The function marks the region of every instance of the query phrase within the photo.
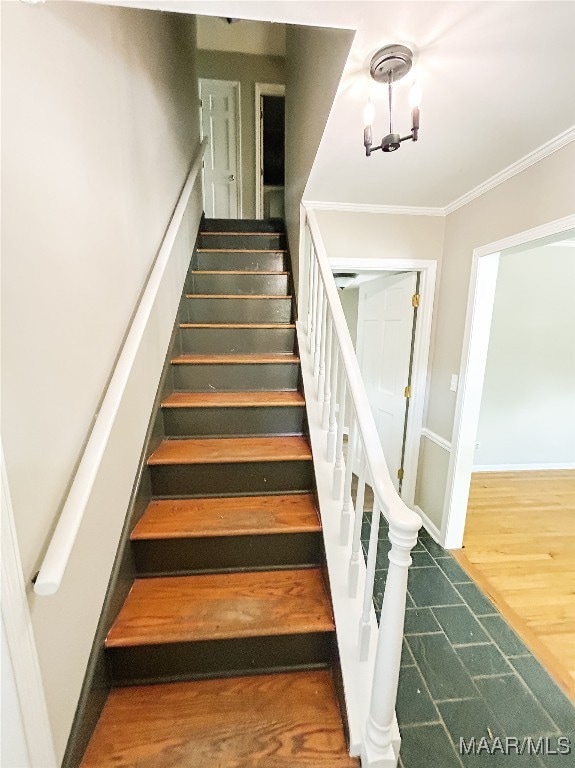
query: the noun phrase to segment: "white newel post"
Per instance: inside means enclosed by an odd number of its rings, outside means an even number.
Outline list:
[[[417,528],[410,530],[411,526],[404,528],[399,528],[390,520],[389,538],[392,546],[389,555],[389,569],[384,594],[379,630],[369,713],[362,751],[362,768],[391,768],[396,766],[397,759],[392,742],[392,731],[400,667],[405,611],[408,570],[411,563],[410,553],[417,540]]]

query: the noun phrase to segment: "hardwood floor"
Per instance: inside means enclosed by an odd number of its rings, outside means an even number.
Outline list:
[[[575,471],[571,470],[479,473],[472,477],[463,550],[452,554],[494,601],[501,612],[569,696],[575,701]]]

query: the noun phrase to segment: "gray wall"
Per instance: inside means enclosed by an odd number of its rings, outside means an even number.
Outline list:
[[[2,437],[26,584],[38,568],[140,292],[163,237],[191,161],[199,146],[199,109],[195,60],[195,21],[193,17],[61,1],[42,5],[2,3]],[[201,200],[196,190],[147,328],[59,594],[44,599],[28,594],[57,754],[62,756],[70,728],[122,526],[149,417],[201,211]]]
[[[358,305],[359,307],[359,287],[343,290],[339,290],[338,293],[354,348],[356,347],[357,339]]]
[[[575,467],[575,303],[572,298],[575,285],[575,247],[546,246],[514,253],[503,253],[500,259],[477,438],[479,445],[475,455],[475,465],[506,469],[510,464],[544,468],[572,463]]]
[[[329,114],[354,35],[351,31],[308,27],[288,26],[286,49],[286,179],[285,200],[286,222],[293,266],[295,287],[298,288],[298,265],[300,205],[311,169]]]
[[[240,81],[241,102],[240,109],[241,135],[243,218],[255,218],[256,174],[255,143],[255,83],[285,84],[285,58],[277,56],[265,56],[207,50],[198,50],[198,76],[201,78],[234,81]]]

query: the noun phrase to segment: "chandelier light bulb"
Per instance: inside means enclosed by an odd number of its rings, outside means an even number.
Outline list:
[[[372,126],[374,120],[375,114],[375,108],[370,98],[366,104],[364,108],[363,114],[364,126],[368,127]]]
[[[412,109],[416,107],[420,107],[421,103],[422,93],[421,88],[418,82],[414,81],[409,94],[409,104]]]

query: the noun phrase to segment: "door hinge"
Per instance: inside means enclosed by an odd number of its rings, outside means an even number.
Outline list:
[[[403,480],[404,476],[404,470],[403,468],[399,468],[397,472],[397,476],[398,480]]]
[[[406,386],[404,390],[404,397],[408,399],[409,398],[411,397],[411,388],[410,386]]]
[[[415,293],[412,297],[412,307],[416,308],[419,307],[420,303],[420,295]]]
[[[203,100],[201,99],[200,98],[199,103],[199,104],[202,109],[203,105]]]

